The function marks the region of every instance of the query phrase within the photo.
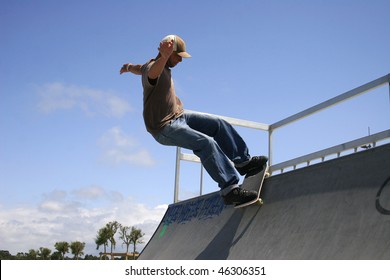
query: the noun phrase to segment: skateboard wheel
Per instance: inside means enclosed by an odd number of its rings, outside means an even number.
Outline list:
[[[258,203],[261,205],[263,205],[263,200],[260,198],[259,197]]]

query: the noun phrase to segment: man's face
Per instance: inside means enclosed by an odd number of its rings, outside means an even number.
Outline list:
[[[182,57],[175,52],[173,52],[169,58],[167,62],[168,67],[172,68],[175,67],[178,63],[182,61]]]

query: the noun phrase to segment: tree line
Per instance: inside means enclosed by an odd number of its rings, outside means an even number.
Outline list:
[[[97,246],[95,250],[99,250],[100,246],[103,246],[104,251],[103,256],[108,255],[106,249],[110,245],[111,260],[113,256],[117,243],[116,235],[122,241],[122,245],[126,245],[126,254],[129,254],[129,248],[132,244],[133,252],[133,258],[136,258],[136,245],[143,243],[142,237],[144,236],[142,230],[135,227],[125,226],[116,221],[113,221],[108,223],[103,227],[98,230],[96,237],[94,240]],[[52,253],[51,249],[45,247],[41,247],[37,250],[31,249],[26,253],[17,253],[17,255],[13,256],[7,250],[0,250],[0,260],[10,259],[31,260],[58,260],[73,259],[77,260],[84,255],[85,242],[75,241],[73,242],[61,241],[54,244],[55,251]],[[100,259],[97,256],[87,255],[83,258],[89,260]],[[70,252],[74,257],[70,258],[65,255]]]
[[[98,230],[97,237],[96,235],[95,242],[97,246],[97,251],[102,245],[104,249],[104,255],[108,254],[107,253],[107,247],[110,242],[110,251],[112,255],[117,243],[115,237],[119,229],[119,239],[123,241],[122,244],[126,245],[126,255],[129,251],[129,248],[132,243],[133,247],[133,256],[135,260],[136,248],[137,244],[143,243],[142,237],[145,235],[142,232],[142,230],[135,227],[123,226],[118,221],[114,221],[106,224],[106,226]]]
[[[46,247],[41,247],[37,250],[31,249],[26,253],[19,252],[14,257],[8,251],[2,250],[0,252],[0,259],[5,260],[5,259],[22,260],[64,260],[65,258],[65,254],[69,252],[69,248],[70,249],[74,259],[79,260],[80,256],[84,255],[83,251],[85,247],[85,243],[83,242],[77,241],[69,243],[65,241],[60,242],[56,242],[54,246],[57,251],[52,253],[52,250]],[[88,259],[91,259],[87,254]],[[66,258],[67,259],[71,258]]]

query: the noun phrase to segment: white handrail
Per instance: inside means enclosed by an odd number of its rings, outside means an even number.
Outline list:
[[[270,130],[274,130],[276,129],[292,123],[306,117],[323,110],[331,107],[352,98],[365,93],[374,89],[381,86],[385,85],[386,83],[390,83],[390,74],[388,74],[370,82],[351,90],[337,96],[307,109],[286,118],[275,123],[270,126]]]
[[[232,125],[234,126],[238,126],[255,129],[259,130],[268,131],[270,126],[270,125],[262,123],[235,118],[223,116],[212,114],[190,110],[185,110],[185,112],[192,113],[190,112],[200,113],[206,115],[217,117],[226,121]]]
[[[269,170],[272,173],[279,170],[284,171],[284,169],[291,167],[296,168],[298,164],[307,163],[308,166],[313,161],[319,159],[323,162],[327,156],[330,156],[335,154],[340,158],[341,153],[352,149],[356,152],[365,145],[368,147],[367,144],[372,144],[372,147],[375,147],[378,141],[384,140],[390,138],[390,129],[376,134],[357,139],[349,142],[338,145],[319,151],[312,153],[290,160],[270,166]]]

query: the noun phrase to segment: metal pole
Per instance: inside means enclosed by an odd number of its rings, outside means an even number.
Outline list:
[[[176,203],[180,200],[178,199],[179,193],[179,186],[180,168],[180,167],[181,148],[177,147],[176,152],[176,159],[175,176],[174,194],[174,203]]]
[[[273,129],[271,127],[268,132],[268,152],[269,162],[269,166],[272,166],[273,160],[273,155],[272,151],[273,147],[272,140]]]
[[[201,163],[200,165],[201,170],[200,175],[200,195],[204,194],[203,193],[203,166]]]

